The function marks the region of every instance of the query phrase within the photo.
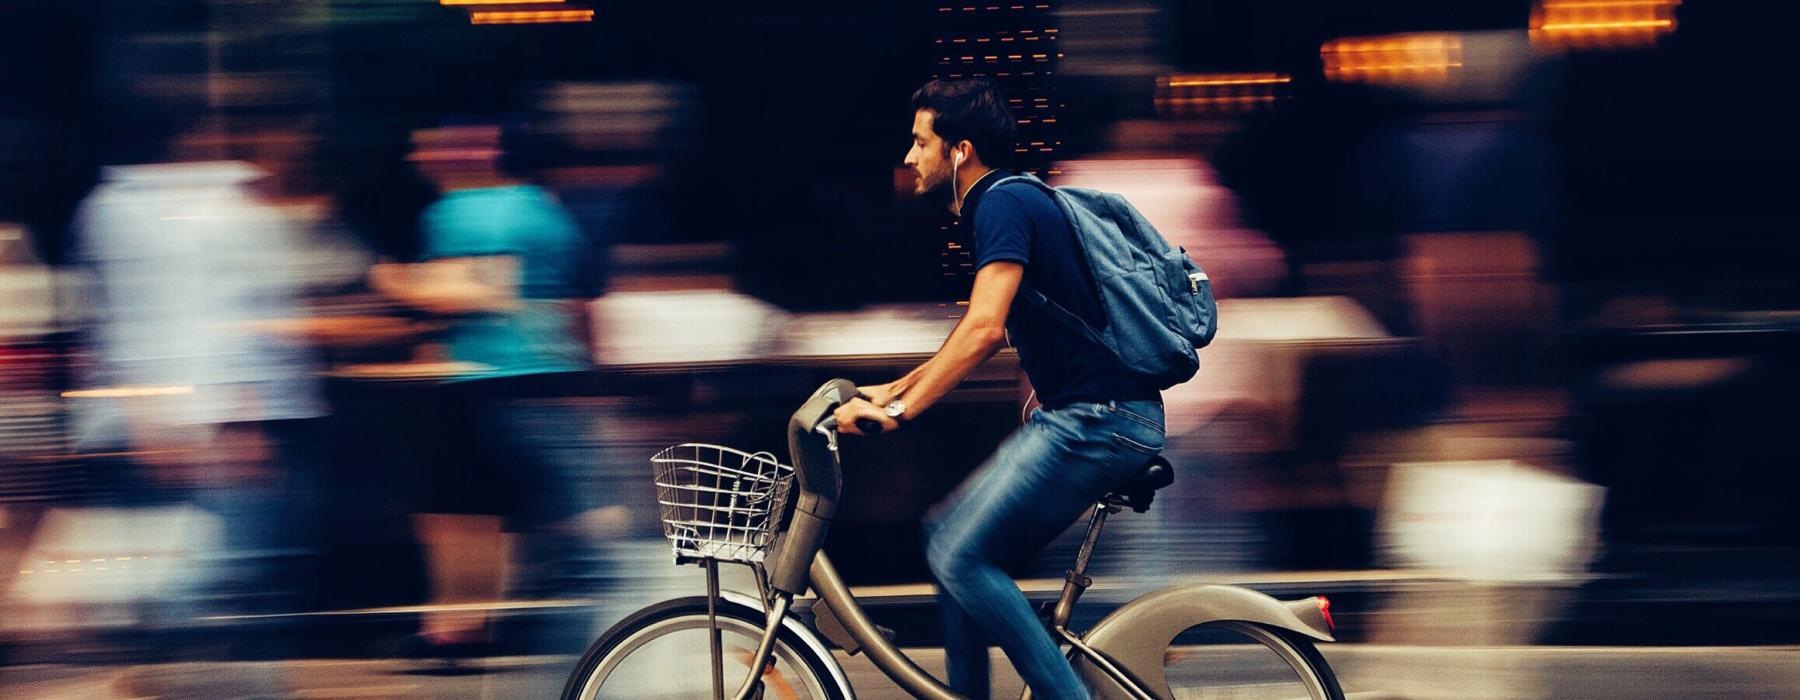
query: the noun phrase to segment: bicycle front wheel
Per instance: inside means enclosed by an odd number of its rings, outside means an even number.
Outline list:
[[[708,613],[704,596],[670,600],[641,610],[614,626],[591,646],[578,663],[563,692],[563,700],[670,699],[713,698]],[[785,628],[778,636],[769,663],[762,676],[762,697],[771,700],[848,700],[848,690],[837,683],[832,659],[823,658],[795,634]],[[767,617],[762,611],[723,600],[717,600],[717,623],[722,637],[724,696],[730,697],[746,677]]]
[[[1164,672],[1171,698],[1178,700],[1220,699],[1343,700],[1344,695],[1334,673],[1311,641],[1291,632],[1253,623],[1230,621],[1204,623],[1188,629],[1176,638],[1165,654]]]

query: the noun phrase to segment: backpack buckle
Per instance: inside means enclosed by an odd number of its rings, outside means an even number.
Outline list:
[[[1190,284],[1190,293],[1197,295],[1199,292],[1199,283],[1209,279],[1205,272],[1197,272],[1188,275],[1188,280]]]

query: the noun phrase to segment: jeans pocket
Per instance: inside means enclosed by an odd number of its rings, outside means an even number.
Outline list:
[[[1158,419],[1154,419],[1123,407],[1117,407],[1113,410],[1116,414],[1141,424],[1146,427],[1151,428],[1159,432],[1163,431],[1165,428],[1164,424]]]
[[[1115,444],[1120,445],[1128,449],[1141,453],[1147,457],[1152,457],[1158,455],[1162,450],[1163,446],[1152,446],[1126,436],[1116,433],[1112,436]]]

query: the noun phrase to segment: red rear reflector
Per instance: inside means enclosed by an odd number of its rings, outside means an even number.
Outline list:
[[[1328,598],[1323,596],[1317,596],[1319,609],[1329,629],[1335,632],[1335,623],[1330,611],[1330,602]]]

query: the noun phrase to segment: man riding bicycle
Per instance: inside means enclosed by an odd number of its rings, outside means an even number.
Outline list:
[[[1005,568],[1035,554],[1119,482],[1137,473],[1164,445],[1164,416],[1159,392],[1126,372],[1106,348],[1038,305],[1015,303],[1023,289],[1037,292],[1097,330],[1108,323],[1080,242],[1063,210],[1044,190],[1028,182],[997,183],[1013,174],[1001,166],[1012,153],[1016,122],[999,93],[985,80],[936,80],[914,93],[913,143],[904,163],[915,172],[915,194],[942,196],[964,226],[971,226],[977,272],[966,313],[934,356],[893,383],[859,388],[865,397],[845,403],[835,413],[841,433],[862,434],[857,421],[870,419],[891,432],[930,408],[1010,340],[1041,406],[962,485],[926,518],[927,560],[939,587],[950,687],[967,698],[989,697],[988,645],[999,645],[1037,699],[1086,698],[1088,692]]]

